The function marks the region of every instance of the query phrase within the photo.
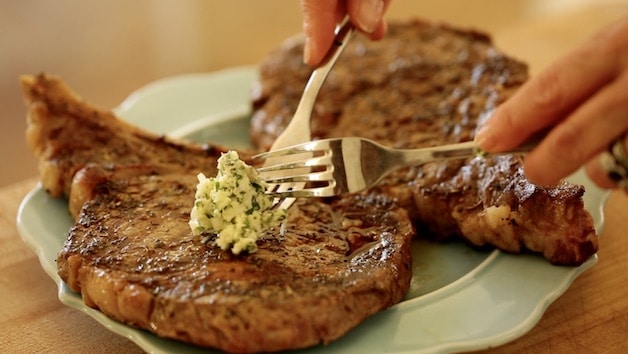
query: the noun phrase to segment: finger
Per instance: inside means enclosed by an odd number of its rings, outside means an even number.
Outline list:
[[[596,35],[577,49],[560,59],[537,76],[526,83],[508,100],[499,107],[494,114],[477,133],[476,138],[481,147],[487,151],[496,151],[505,150],[519,145],[533,134],[555,125],[600,88],[613,79],[621,69],[621,58],[617,53],[628,39],[628,30],[610,35],[608,29]]]
[[[384,15],[390,1],[388,0],[349,0],[347,3],[347,11],[351,20],[355,27],[361,31],[370,35],[376,33],[382,36],[382,30],[385,30],[384,19]]]
[[[382,21],[380,21],[379,25],[374,32],[370,34],[370,38],[374,40],[378,40],[383,38],[387,32],[388,28],[388,24],[385,18],[382,18]],[[384,3],[384,15],[387,10],[390,4],[390,0],[385,0]]]
[[[609,189],[618,188],[617,183],[608,176],[609,172],[604,167],[601,162],[601,156],[599,155],[589,161],[585,166],[585,170],[590,179],[597,185],[602,188]],[[628,151],[628,136],[624,134],[623,141],[623,145],[624,151]]]
[[[383,38],[387,32],[388,28],[388,26],[387,21],[383,20],[378,27],[374,32],[370,34],[370,38],[374,40],[378,40]]]
[[[309,65],[314,66],[319,64],[332,44],[334,37],[334,29],[339,20],[340,12],[345,10],[343,5],[337,1],[302,0],[301,4],[303,15],[303,29],[306,39],[304,50],[304,62]]]
[[[628,103],[626,99],[628,91],[628,73],[625,73],[603,88],[590,99],[576,110],[564,121],[557,125],[525,159],[524,168],[527,177],[531,182],[542,185],[551,185],[575,171],[607,148],[610,143],[628,130]]]

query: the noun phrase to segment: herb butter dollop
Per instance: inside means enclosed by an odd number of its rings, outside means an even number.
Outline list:
[[[206,242],[215,236],[215,243],[223,250],[231,249],[234,254],[239,254],[244,251],[251,253],[257,251],[257,246],[256,242],[261,232],[268,228],[278,224],[286,217],[286,210],[280,209],[271,209],[273,198],[265,193],[267,186],[265,182],[260,179],[256,170],[242,161],[236,151],[230,151],[222,154],[218,161],[218,171],[216,177],[207,177],[201,173],[197,176],[199,182],[197,186],[194,205],[191,212],[189,224],[194,235],[203,236],[202,241]]]

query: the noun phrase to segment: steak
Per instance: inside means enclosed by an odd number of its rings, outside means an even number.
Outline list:
[[[597,251],[598,244],[592,218],[585,208],[582,198],[584,191],[583,187],[564,182],[552,188],[542,188],[529,183],[524,177],[520,159],[508,155],[487,159],[473,159],[454,165],[433,165],[426,167],[430,182],[420,177],[412,188],[416,223],[427,229],[432,237],[440,241],[461,237],[470,244],[476,246],[493,246],[510,253],[520,253],[527,250],[541,254],[552,263],[558,265],[578,265],[585,261]]]
[[[322,88],[315,106],[312,124],[313,134],[319,138],[361,136],[395,148],[417,148],[472,140],[477,126],[493,112],[498,105],[512,95],[527,79],[527,68],[525,64],[502,53],[492,45],[489,37],[484,34],[416,20],[408,22],[390,23],[387,37],[377,42],[357,35],[348,44]],[[403,169],[385,178],[374,190],[388,194],[407,210],[422,236],[436,240],[461,239],[475,246],[493,246],[507,252],[518,253],[529,251],[540,253],[552,263],[563,265],[579,265],[597,251],[598,242],[591,215],[583,208],[584,187],[565,182],[550,188],[532,185],[524,177],[521,157],[506,156],[434,163],[419,167]],[[292,116],[311,69],[301,62],[304,42],[302,36],[289,39],[269,55],[260,66],[260,78],[252,97],[254,110],[252,118],[251,139],[261,149],[266,149],[283,130]]]
[[[110,113],[89,106],[57,78],[41,75],[21,79],[29,109],[28,138],[31,147],[40,161],[42,185],[54,196],[66,196],[75,222],[57,259],[58,273],[73,291],[80,293],[86,305],[98,309],[111,318],[165,337],[236,353],[269,352],[307,347],[339,338],[369,316],[401,301],[408,291],[411,275],[410,245],[415,231],[405,211],[386,195],[374,193],[326,200],[309,199],[299,200],[291,207],[281,228],[270,229],[261,235],[256,253],[236,256],[211,243],[203,243],[193,235],[188,223],[199,170],[210,176],[216,172],[216,160],[223,148],[211,145],[199,146],[154,135],[123,122]]]
[[[157,135],[134,126],[116,117],[112,112],[96,109],[85,102],[59,78],[42,74],[37,76],[23,76],[21,80],[23,95],[27,105],[27,143],[37,158],[42,185],[52,197],[69,196],[74,175],[88,163],[96,163],[104,165],[118,165],[141,164],[158,165],[162,171],[189,172],[195,174],[199,171],[207,171],[208,176],[216,173],[217,158],[227,149],[210,143],[201,146],[180,141],[175,142],[166,137]],[[244,151],[243,158],[248,155]]]
[[[326,80],[317,98],[312,123],[313,136],[320,138],[348,136],[367,136],[382,143],[398,148],[410,148],[471,140],[476,125],[491,113],[494,108],[512,94],[527,78],[527,65],[502,54],[492,45],[488,36],[477,31],[466,31],[443,25],[415,20],[408,22],[390,22],[387,36],[377,42],[360,35],[354,35]],[[260,80],[252,91],[253,111],[251,134],[251,141],[262,149],[267,149],[291,119],[312,69],[302,63],[303,37],[297,36],[287,40],[270,54],[260,65]]]
[[[236,256],[213,245],[201,243],[192,233],[187,223],[197,181],[194,175],[186,174],[146,175],[140,168],[135,178],[129,176],[135,168],[130,166],[112,172],[99,165],[88,165],[74,183],[95,188],[93,199],[86,202],[57,260],[60,275],[73,291],[81,293],[85,303],[124,323],[152,331],[158,335],[231,352],[267,352],[306,347],[335,340],[369,316],[401,301],[408,290],[411,274],[410,243],[414,232],[405,212],[384,195],[352,196],[335,200],[329,204],[313,199],[298,200],[281,229],[270,229],[260,236],[258,252],[244,256]]]

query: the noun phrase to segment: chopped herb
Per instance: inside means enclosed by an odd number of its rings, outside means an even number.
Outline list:
[[[478,147],[476,147],[474,152],[475,156],[481,158],[485,157],[487,154],[487,152]]]
[[[206,235],[212,233],[218,235],[213,241],[223,249],[230,249],[235,254],[242,252],[255,252],[257,248],[256,242],[259,234],[265,230],[280,223],[286,217],[286,211],[271,209],[273,198],[265,193],[266,185],[264,181],[260,180],[255,169],[241,161],[236,151],[230,151],[223,154],[218,160],[218,172],[215,178],[207,178],[204,174],[199,174],[194,206],[191,212],[189,225],[195,235],[200,235],[203,241],[209,240]]]

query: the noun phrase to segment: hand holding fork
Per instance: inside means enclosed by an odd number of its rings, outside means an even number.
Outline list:
[[[316,98],[328,74],[348,42],[353,31],[353,27],[348,17],[345,17],[341,23],[336,27],[334,43],[320,65],[312,73],[307,83],[302,96],[295,113],[289,124],[282,133],[275,141],[271,147],[270,151],[311,140],[310,122]],[[289,197],[286,193],[293,189],[298,189],[304,187],[303,183],[298,182],[277,184],[270,182],[268,188],[273,193],[281,197],[285,196],[288,198],[276,200],[275,207],[282,208],[288,208],[295,200]]]

